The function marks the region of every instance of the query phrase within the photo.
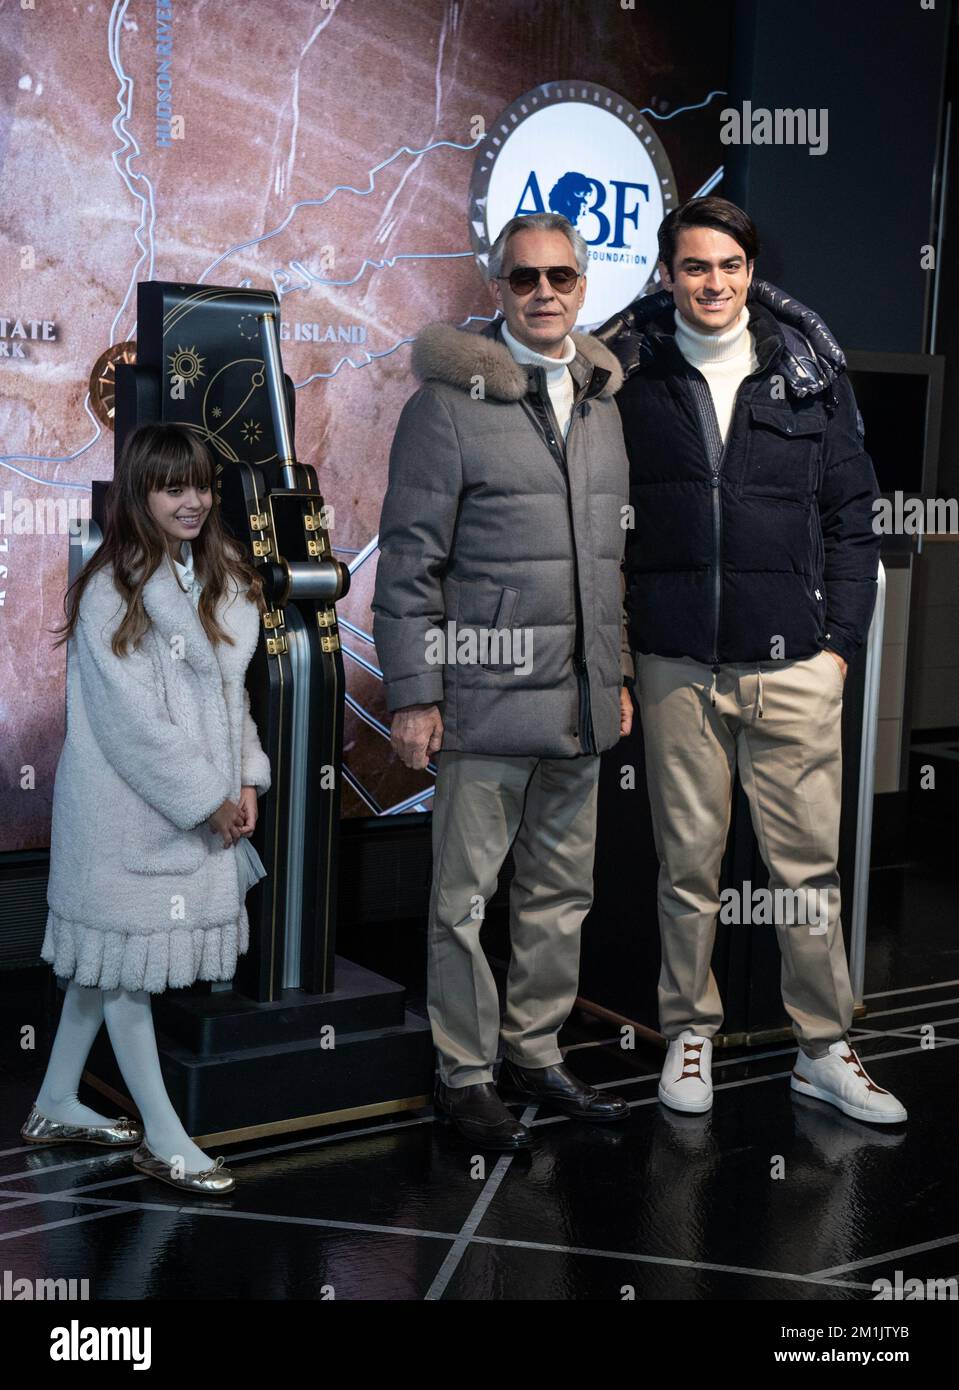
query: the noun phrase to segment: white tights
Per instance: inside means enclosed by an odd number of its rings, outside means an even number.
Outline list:
[[[36,1101],[37,1110],[48,1119],[76,1125],[106,1125],[113,1121],[80,1104],[77,1093],[83,1069],[101,1024],[105,1021],[119,1069],[143,1121],[146,1144],[153,1154],[192,1173],[211,1167],[213,1162],[187,1135],[171,1103],[162,1078],[157,1049],[150,997],[146,991],[108,990],[80,986],[70,980],[46,1073]]]

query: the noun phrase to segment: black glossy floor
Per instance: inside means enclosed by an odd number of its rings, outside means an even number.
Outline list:
[[[655,1098],[660,1055],[653,1047],[624,1054],[608,1027],[576,1018],[564,1036],[569,1063],[582,1077],[627,1097],[632,1115],[619,1127],[594,1127],[528,1111],[538,1144],[530,1155],[487,1158],[485,1170],[427,1112],[224,1150],[239,1180],[235,1195],[223,1201],[182,1200],[174,1190],[132,1173],[128,1157],[76,1147],[26,1148],[17,1134],[42,1075],[47,1039],[31,1054],[8,1044],[50,991],[46,971],[0,977],[4,1046],[0,1068],[0,1265],[14,1276],[88,1278],[91,1299],[322,1298],[369,1300],[622,1300],[626,1289],[652,1300],[871,1300],[875,1278],[944,1278],[959,1275],[959,1197],[956,1186],[959,975],[955,877],[943,867],[915,865],[874,873],[867,986],[869,1015],[853,1036],[875,1079],[901,1097],[911,1114],[907,1126],[885,1130],[855,1122],[827,1106],[791,1095],[787,1084],[794,1050],[784,1045],[716,1054],[716,1105],[708,1117],[684,1117],[664,1109]],[[771,1176],[779,1156],[785,1176]]]

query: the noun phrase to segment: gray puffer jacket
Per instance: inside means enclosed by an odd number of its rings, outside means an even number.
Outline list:
[[[565,443],[550,403],[544,369],[518,364],[501,338],[498,319],[479,334],[440,324],[425,329],[415,342],[412,361],[422,385],[403,408],[394,439],[379,534],[380,551],[373,603],[375,642],[391,712],[413,704],[439,704],[444,722],[443,749],[490,754],[565,757],[604,751],[619,740],[620,690],[633,671],[624,628],[622,566],[628,493],[628,463],[614,396],[623,374],[612,353],[590,335],[574,334],[575,403]]]

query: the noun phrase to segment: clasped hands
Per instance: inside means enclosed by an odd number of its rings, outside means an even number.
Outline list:
[[[212,833],[222,835],[224,847],[230,847],[241,838],[247,838],[253,834],[257,821],[257,797],[256,788],[252,786],[242,786],[238,804],[227,798],[209,818],[207,824]]]

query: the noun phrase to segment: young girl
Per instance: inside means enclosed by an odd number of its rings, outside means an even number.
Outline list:
[[[153,424],[130,433],[109,490],[104,540],[67,593],[62,641],[67,641],[67,734],[55,777],[47,924],[42,954],[59,976],[70,980],[47,1072],[22,1134],[30,1143],[89,1142],[111,1146],[140,1145],[132,1160],[140,1171],[188,1190],[221,1195],[236,1186],[221,1157],[214,1163],[186,1134],[165,1091],[156,1048],[150,994],[204,980],[230,980],[249,937],[236,844],[256,828],[257,794],[270,788],[270,768],[252,720],[243,678],[259,637],[262,583],[222,525],[213,494],[214,468],[210,453],[191,430],[172,424]],[[80,1104],[76,1094],[87,1055],[103,1020],[124,1080],[143,1120],[143,1129],[126,1119],[111,1120]]]

